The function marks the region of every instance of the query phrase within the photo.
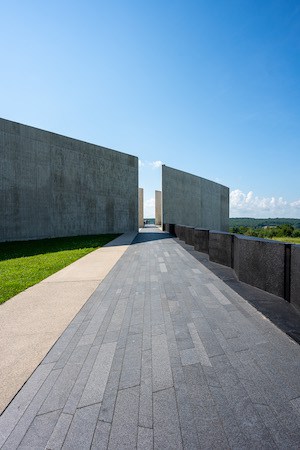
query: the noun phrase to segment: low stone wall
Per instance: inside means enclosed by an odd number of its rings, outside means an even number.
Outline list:
[[[194,227],[186,226],[185,229],[185,242],[189,245],[195,246],[194,245]]]
[[[300,245],[291,245],[291,250],[290,273],[290,299],[291,303],[300,308]]]
[[[171,235],[175,235],[176,234],[175,231],[175,225],[173,224],[163,224],[162,229],[167,232],[171,234]]]
[[[195,250],[208,254],[211,261],[233,268],[239,280],[283,298],[292,303],[296,307],[300,308],[300,245],[293,245],[286,243],[251,237],[206,229],[188,227],[180,225],[172,225],[173,234],[190,245],[193,245]]]
[[[185,240],[185,227],[181,225],[175,225],[174,230],[175,228],[175,235],[181,240]]]
[[[194,249],[200,252],[207,253],[209,253],[209,231],[208,229],[200,228],[195,228],[194,231]]]
[[[280,242],[273,241],[240,235],[234,235],[234,262],[233,267],[240,281],[241,281],[271,293],[280,297],[286,298],[287,294],[285,286],[285,244]]]
[[[226,266],[233,267],[233,237],[235,236],[229,233],[214,231],[209,231],[209,257],[211,261],[221,264]]]
[[[176,225],[178,224],[174,225],[174,232],[175,236],[179,238],[180,230],[180,225]],[[167,224],[164,226],[169,226],[167,225],[171,226],[168,224]]]

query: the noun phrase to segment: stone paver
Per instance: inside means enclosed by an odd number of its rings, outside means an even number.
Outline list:
[[[0,448],[7,449],[141,449],[300,449],[300,347],[169,236],[154,228],[146,228],[138,236],[77,315],[27,382],[0,417]]]

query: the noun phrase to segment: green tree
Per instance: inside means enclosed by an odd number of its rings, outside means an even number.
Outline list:
[[[294,227],[292,225],[288,224],[284,224],[277,227],[277,236],[282,237],[290,237],[292,236],[294,231]]]

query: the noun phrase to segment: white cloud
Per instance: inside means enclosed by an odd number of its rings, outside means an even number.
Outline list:
[[[149,162],[149,164],[153,169],[157,169],[161,167],[163,163],[161,163],[163,162],[159,160],[155,160],[157,161]]]
[[[298,200],[291,203],[292,208],[293,207],[296,208],[300,208],[300,200]]]
[[[153,169],[158,169],[162,167],[163,162],[159,160],[151,161],[145,161],[139,160],[139,167],[151,167]]]
[[[282,197],[260,197],[254,195],[253,191],[250,191],[246,194],[237,188],[230,193],[230,216],[232,217],[247,216],[260,218],[261,217],[299,217],[300,199],[292,202],[289,202]]]

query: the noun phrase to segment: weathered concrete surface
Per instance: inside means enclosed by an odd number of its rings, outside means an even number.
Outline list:
[[[139,228],[143,228],[144,226],[144,192],[143,188],[139,188]]]
[[[195,228],[194,233],[194,249],[197,251],[207,253],[209,252],[209,229]]]
[[[162,192],[156,190],[155,193],[155,224],[160,226],[162,223]]]
[[[290,300],[293,305],[300,309],[300,245],[292,245],[291,248],[291,295]]]
[[[138,229],[138,158],[116,151],[24,125],[6,120],[0,118],[0,241],[75,235],[82,235],[106,233],[122,233]]]
[[[229,233],[224,232],[210,231],[209,234],[209,257],[211,261],[230,267],[233,267],[233,241],[234,235]]]
[[[285,297],[285,244],[280,242],[270,241],[262,239],[239,235],[234,235],[234,269],[239,279],[244,282],[257,287],[280,297]]]
[[[123,449],[202,449],[298,449],[300,438],[300,378],[299,373],[300,347],[261,315],[247,302],[166,234],[145,230],[128,249],[73,321],[36,371],[0,418],[0,446],[3,450],[19,448]]]
[[[137,233],[128,233],[120,237],[80,259],[34,286],[17,295],[0,306],[0,346],[1,350],[0,367],[1,380],[0,387],[0,413],[26,381],[71,321],[126,250]]]
[[[229,189],[224,186],[194,175],[162,165],[162,187],[163,223],[180,224],[195,227],[224,231],[228,231],[229,223]]]

